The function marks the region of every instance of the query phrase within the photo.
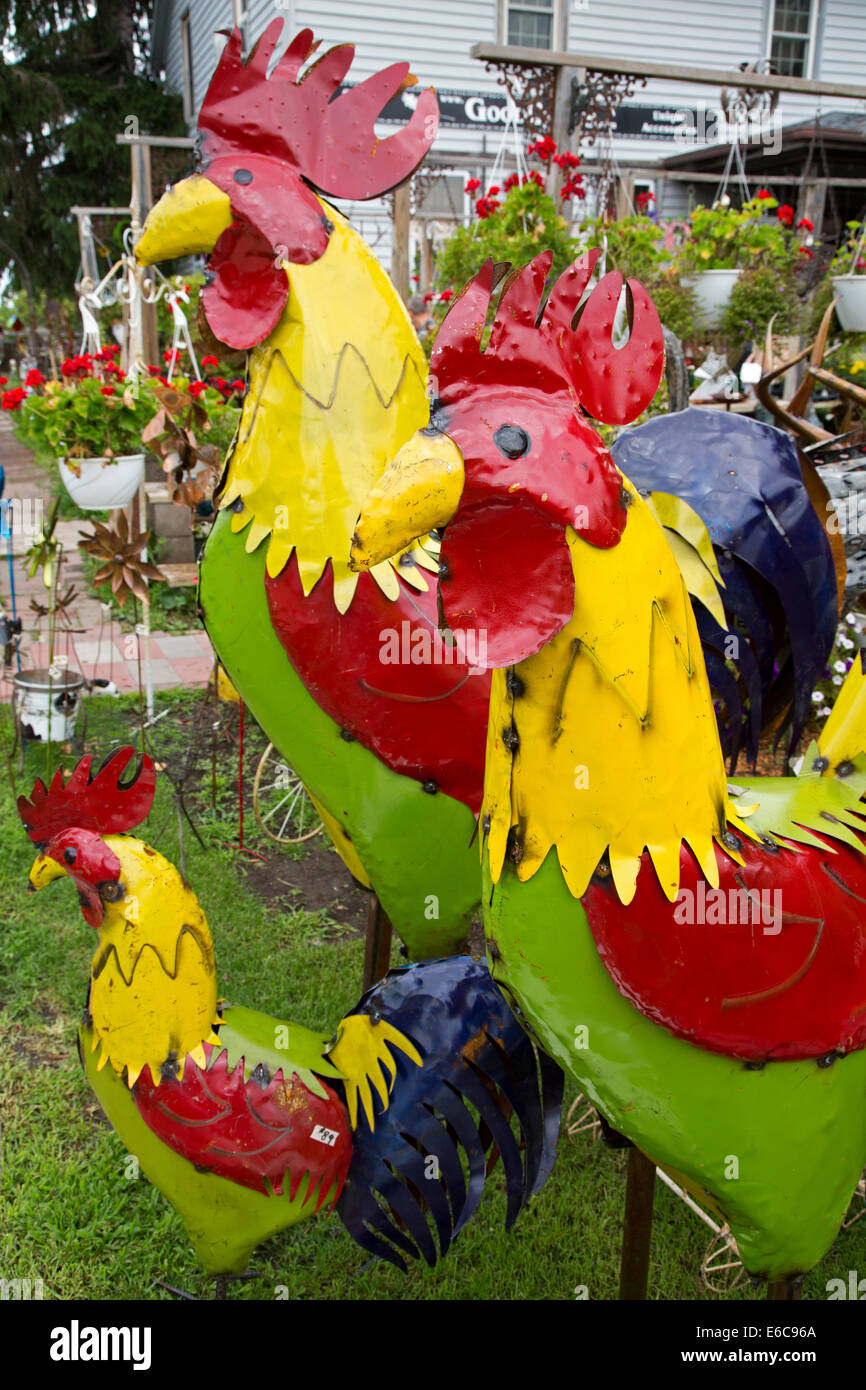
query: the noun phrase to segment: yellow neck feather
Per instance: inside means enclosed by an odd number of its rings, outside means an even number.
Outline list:
[[[347,565],[352,534],[362,503],[400,446],[427,422],[426,361],[402,302],[369,248],[335,210],[324,207],[334,226],[325,255],[310,265],[289,268],[290,292],[286,310],[272,335],[250,354],[250,384],[220,506],[244,505],[231,522],[235,531],[248,527],[246,549],[251,551],[268,537],[267,570],[272,577],[280,572],[295,549],[305,594],[317,582],[329,558],[333,567],[335,602],[345,612],[358,580]],[[374,576],[393,598],[399,589],[391,564],[378,566]],[[427,589],[422,575],[415,587]]]
[[[727,819],[749,834],[729,804],[723,758],[698,634],[685,583],[662,531],[642,499],[626,481],[631,500],[626,527],[619,544],[605,551],[569,535],[576,594],[574,618],[543,650],[517,667],[522,689],[516,696],[508,691],[504,672],[495,672],[491,702],[483,816],[490,816],[489,855],[495,881],[509,848],[521,879],[531,878],[554,843],[571,893],[581,896],[605,851],[619,898],[628,903],[633,896],[642,853],[647,847],[664,891],[672,901],[678,889],[681,842],[686,839],[711,884],[719,881],[712,841],[725,833]],[[502,734],[513,724],[519,743],[513,754]]]

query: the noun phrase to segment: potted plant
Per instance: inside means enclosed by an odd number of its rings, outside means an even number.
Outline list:
[[[693,209],[685,238],[676,260],[683,286],[693,289],[705,327],[717,329],[730,299],[734,286],[744,270],[764,266],[786,267],[799,249],[790,233],[795,213],[789,205],[781,205],[764,189],[737,209],[726,195],[711,206],[699,206]],[[768,220],[766,214],[776,212],[776,218]]]
[[[56,459],[64,487],[79,507],[85,510],[115,509],[127,505],[134,497],[143,479],[145,459],[140,432],[154,412],[154,400],[150,382],[126,383],[114,361],[115,348],[105,348],[98,355],[83,354],[67,359],[61,367],[61,381],[48,381],[37,371],[28,372],[23,388],[3,394],[3,408],[17,412],[17,435],[44,459]]]
[[[866,226],[856,221],[849,221],[846,225],[848,233],[845,245],[839,248],[830,266],[830,276],[833,294],[837,301],[836,312],[841,327],[847,332],[861,333],[866,332],[866,259],[863,254]]]

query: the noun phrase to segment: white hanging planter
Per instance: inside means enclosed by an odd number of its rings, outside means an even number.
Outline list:
[[[681,283],[694,292],[699,313],[705,327],[710,328],[718,327],[731,296],[735,284],[742,273],[742,268],[707,270],[681,276]]]
[[[54,675],[46,668],[24,670],[13,677],[16,717],[28,738],[45,742],[67,742],[74,734],[80,691],[85,684],[84,677],[76,671],[64,670]]]
[[[75,461],[75,472],[62,457],[57,459],[61,480],[72,499],[82,510],[111,510],[127,506],[136,494],[144,477],[145,457],[145,452],[108,459],[102,458],[84,458]]]
[[[836,312],[840,325],[845,332],[866,333],[866,275],[832,276],[831,283],[834,297],[837,299]]]

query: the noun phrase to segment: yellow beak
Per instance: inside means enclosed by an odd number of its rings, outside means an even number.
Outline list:
[[[352,540],[349,567],[354,571],[368,569],[402,551],[417,538],[451,520],[458,507],[465,480],[463,460],[458,448],[446,434],[419,431],[398,452],[366,499]]]
[[[143,266],[188,255],[211,252],[222,234],[233,222],[229,196],[202,175],[194,175],[183,180],[165,193],[148,213],[142,234],[135,248],[136,260]]]
[[[30,891],[38,891],[56,879],[67,876],[67,870],[55,860],[44,854],[40,854],[33,863],[30,871],[28,880]]]

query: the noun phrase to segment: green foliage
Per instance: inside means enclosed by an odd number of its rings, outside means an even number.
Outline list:
[[[691,341],[698,336],[698,310],[694,291],[684,285],[671,273],[660,279],[647,283],[646,287],[654,302],[662,324],[669,329],[683,342]]]
[[[89,378],[69,384],[48,383],[44,392],[29,395],[16,414],[16,434],[44,461],[54,462],[57,458],[113,457],[142,452],[141,430],[157,409],[156,400],[148,381],[140,382],[137,388],[115,389],[115,395],[102,395],[103,385],[98,378]]]
[[[491,215],[455,229],[440,251],[436,263],[436,282],[440,291],[457,291],[473,277],[488,259],[521,267],[545,249],[553,250],[553,275],[559,275],[578,254],[577,244],[571,236],[566,222],[557,209],[553,200],[534,180],[508,190],[499,208]]]
[[[828,271],[830,276],[846,276],[852,274],[859,275],[866,274],[866,258],[862,250],[855,262],[855,254],[858,249],[863,232],[863,224],[856,220],[851,220],[846,223],[846,237],[835,253]]]
[[[168,93],[145,73],[149,5],[143,0],[46,0],[37,7],[23,0],[0,0],[0,14],[5,36],[0,72],[0,202],[4,210],[2,240],[22,257],[36,286],[55,294],[69,292],[79,258],[77,231],[68,209],[73,205],[129,205],[130,151],[115,144],[114,135],[129,130],[131,120],[140,133],[185,134],[180,97]]]
[[[797,252],[797,247],[792,252],[792,238],[780,220],[764,221],[764,214],[775,211],[779,206],[775,199],[755,197],[738,209],[731,205],[696,206],[691,214],[689,235],[680,249],[677,262],[680,272],[697,272],[707,270],[771,265],[784,266]]]
[[[607,268],[619,270],[625,278],[632,277],[647,285],[658,280],[664,267],[671,259],[670,253],[663,247],[661,229],[648,217],[636,214],[611,222],[599,217],[588,221],[581,230],[581,244],[586,249],[607,245]]]
[[[762,339],[772,318],[774,333],[791,334],[802,331],[809,310],[800,299],[793,266],[768,264],[745,270],[734,286],[720,326],[721,336],[732,344],[739,345],[748,340]]]

